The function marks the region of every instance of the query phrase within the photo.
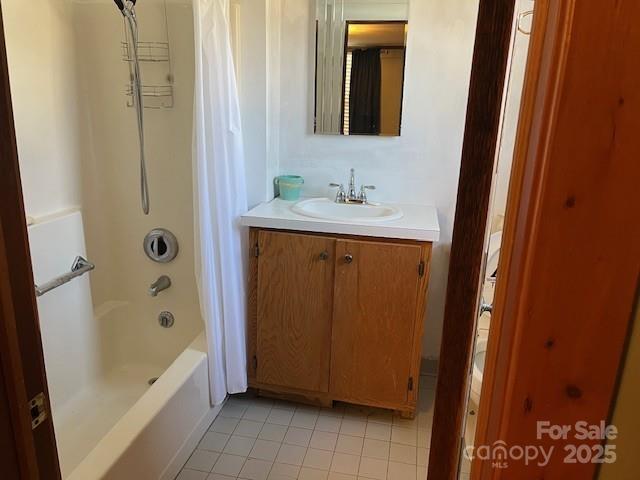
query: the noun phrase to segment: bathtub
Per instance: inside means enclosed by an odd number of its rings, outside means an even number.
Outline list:
[[[113,296],[121,300],[105,300],[94,307],[94,298],[100,298],[100,292],[92,294],[92,284],[114,274],[109,262],[85,247],[82,211],[72,210],[37,219],[28,228],[35,282],[40,285],[68,270],[78,254],[96,263],[96,269],[38,298],[38,309],[54,428],[63,478],[75,480],[110,479],[118,480],[173,479],[219,410],[210,406],[209,399],[207,355],[195,288],[180,278],[180,264],[145,273],[143,267],[155,267],[149,262],[139,262],[145,278],[154,278],[159,272],[168,271],[177,279],[175,287],[154,299],[147,295],[145,284],[138,278],[138,288],[119,281],[124,287]],[[162,329],[155,316],[161,310],[170,310],[176,314],[175,326]],[[182,257],[182,266],[186,268],[191,259]]]
[[[91,480],[95,479],[114,480],[173,480],[222,406],[210,407],[209,400],[207,355],[204,334],[200,334],[189,346],[126,412],[71,473],[67,478],[71,480]]]

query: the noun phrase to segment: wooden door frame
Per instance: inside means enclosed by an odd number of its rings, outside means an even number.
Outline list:
[[[27,233],[26,218],[23,204],[16,143],[2,15],[0,9],[0,126],[0,250],[0,380],[4,381],[0,388],[0,406],[7,415],[0,415],[0,439],[3,443],[0,453],[0,463],[4,472],[19,472],[19,479],[46,479],[57,480],[61,478],[48,393]],[[44,393],[48,416],[34,431],[31,426],[31,418],[28,402],[40,392]],[[9,438],[14,438],[11,444],[7,443]]]
[[[467,381],[479,307],[477,303],[484,253],[491,191],[500,126],[504,92],[514,18],[516,0],[480,0],[472,65],[458,190],[448,278],[442,341],[429,460],[428,480],[451,480],[457,475],[462,431],[468,392]]]
[[[541,420],[560,425],[574,425],[578,420],[594,425],[610,417],[637,295],[640,270],[640,204],[637,200],[637,182],[640,178],[640,143],[638,139],[640,104],[640,67],[630,59],[640,48],[640,34],[633,21],[640,15],[640,8],[634,0],[620,0],[615,6],[570,0],[537,2],[510,189],[490,334],[475,445],[490,445],[499,440],[511,445],[554,446],[558,451],[546,467],[528,466],[525,471],[532,478],[594,478],[598,465],[590,463],[565,464],[563,447],[573,444],[601,445],[602,441],[583,442],[570,436],[564,441],[537,438],[536,422]],[[493,468],[490,461],[473,460],[472,479],[521,478],[523,468],[517,461],[507,469]]]
[[[578,441],[551,442],[547,437],[538,441],[535,422],[542,419],[558,425],[574,425],[578,419],[594,424],[609,417],[638,287],[640,231],[633,221],[640,216],[636,183],[640,176],[638,135],[640,103],[635,87],[640,81],[640,69],[624,56],[640,48],[640,37],[631,24],[640,12],[633,0],[620,0],[615,7],[565,0],[537,2],[523,95],[488,348],[475,445],[489,446],[499,441],[512,445],[554,446],[559,450],[546,467],[528,466],[512,461],[507,469],[495,468],[491,461],[473,460],[471,476],[473,480],[512,478],[592,478],[597,472],[597,464],[564,464],[564,446]],[[491,190],[486,180],[481,191],[473,188],[473,181],[465,174],[466,162],[464,152],[454,236],[429,469],[429,480],[456,479],[470,357],[477,309],[478,264],[482,260],[479,245],[485,229],[470,222],[475,207],[483,210]],[[477,250],[472,256],[461,243],[471,242]],[[571,249],[583,254],[576,262]],[[627,218],[616,213],[628,208]],[[465,132],[465,150],[471,146]],[[604,285],[602,293],[592,285]],[[455,304],[467,301],[467,308]]]

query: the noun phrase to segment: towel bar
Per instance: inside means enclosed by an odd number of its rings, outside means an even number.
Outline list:
[[[54,279],[39,286],[37,284],[35,287],[36,296],[39,297],[56,288],[71,281],[72,280],[94,269],[95,265],[81,256],[77,256],[72,264],[70,272],[68,272]]]

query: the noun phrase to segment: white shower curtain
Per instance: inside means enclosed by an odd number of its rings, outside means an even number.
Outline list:
[[[196,239],[196,273],[202,314],[205,322],[208,350],[211,402],[215,405],[220,404],[228,393],[238,393],[247,389],[245,329],[246,315],[244,235],[238,219],[247,209],[244,159],[238,97],[230,39],[228,0],[194,0],[195,70],[194,141],[194,196]]]

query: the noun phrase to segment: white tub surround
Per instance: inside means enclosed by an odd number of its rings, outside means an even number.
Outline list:
[[[353,221],[349,222],[308,217],[295,213],[291,208],[298,202],[289,202],[277,198],[269,202],[260,204],[241,217],[243,226],[288,230],[366,236],[383,238],[406,239],[430,242],[438,242],[440,235],[440,230],[436,208],[432,206],[387,204],[402,210],[403,216],[399,219],[376,223]]]

